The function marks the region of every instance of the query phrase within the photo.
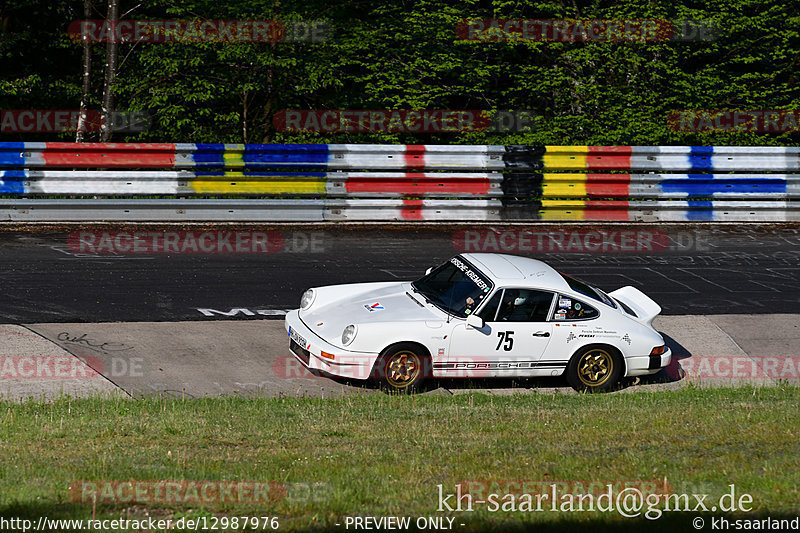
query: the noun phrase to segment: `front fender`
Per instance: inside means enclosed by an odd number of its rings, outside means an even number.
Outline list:
[[[377,323],[359,324],[356,337],[351,344],[345,347],[349,350],[358,351],[367,351],[381,353],[388,347],[395,344],[406,342],[412,342],[422,345],[432,355],[437,353],[438,349],[444,347],[449,332],[445,326],[432,327],[424,323],[406,323],[401,324],[383,323]]]

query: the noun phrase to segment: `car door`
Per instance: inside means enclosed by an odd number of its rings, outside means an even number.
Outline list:
[[[554,303],[555,294],[548,291],[518,288],[506,288],[497,291],[477,313],[484,321],[484,328],[477,329],[462,322],[457,323],[452,331],[448,356],[442,368],[442,375],[451,375],[455,377],[506,377],[536,375],[536,370],[552,336],[553,324],[547,321]]]

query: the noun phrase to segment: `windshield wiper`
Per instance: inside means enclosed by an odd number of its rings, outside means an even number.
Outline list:
[[[462,318],[456,311],[444,304],[444,302],[439,302],[434,299],[429,297],[423,292],[416,288],[412,282],[411,287],[414,292],[420,295],[424,298],[425,302],[435,307],[448,315],[453,317]]]
[[[412,284],[411,285],[412,291],[422,296],[426,303],[431,304],[432,302],[424,293],[419,290]]]

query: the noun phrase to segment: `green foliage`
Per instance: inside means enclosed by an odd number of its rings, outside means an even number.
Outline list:
[[[150,1],[140,4],[122,0],[120,10],[125,19],[328,20],[331,28],[328,41],[315,43],[120,43],[120,65],[115,87],[117,109],[147,111],[153,119],[149,132],[115,135],[115,140],[178,142],[320,142],[438,143],[798,145],[799,133],[712,132],[684,133],[670,130],[666,118],[674,110],[763,110],[800,108],[797,71],[800,66],[800,10],[793,0],[712,0],[708,2],[593,1],[579,5],[547,0],[532,2],[507,1],[345,1],[334,4],[317,0]],[[0,109],[77,109],[80,99],[81,46],[66,36],[68,22],[82,18],[82,1],[19,0],[0,9],[0,58],[4,71],[0,84]],[[536,116],[534,131],[515,133],[289,133],[274,131],[272,115],[286,109],[431,109],[532,110]],[[564,18],[702,20],[718,27],[717,39],[688,41],[563,43],[557,42],[460,42],[454,28],[460,20],[480,18]],[[105,45],[94,45],[92,108],[99,108]],[[1,140],[42,139],[42,134],[20,136],[5,134]],[[97,0],[95,18],[103,18],[106,4]]]

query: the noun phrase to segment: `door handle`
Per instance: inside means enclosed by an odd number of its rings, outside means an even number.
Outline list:
[[[537,332],[532,334],[533,336],[542,337],[549,337],[551,333],[547,332]]]

